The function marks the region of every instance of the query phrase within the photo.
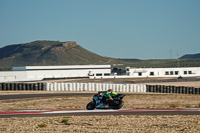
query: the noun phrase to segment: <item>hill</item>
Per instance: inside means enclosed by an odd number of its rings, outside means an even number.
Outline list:
[[[194,67],[198,66],[199,68],[200,60],[200,59],[162,59],[164,60],[158,59],[150,60],[128,59],[111,58],[107,57],[98,55],[90,51],[89,51],[77,44],[77,42],[71,41],[66,42],[52,41],[36,41],[28,43],[11,45],[10,45],[0,48],[0,70],[11,70],[12,67],[21,66],[52,65],[89,65],[89,64],[93,65],[97,64],[98,65],[109,64],[113,66],[113,67],[124,68],[128,66],[133,67],[188,67]]]
[[[200,59],[200,53],[196,54],[188,54],[184,55],[181,57],[179,58],[182,59]]]
[[[107,57],[103,57],[89,51],[83,48],[75,42],[71,42],[47,41],[34,41],[34,42],[22,44],[12,45],[7,46],[0,49],[0,63],[5,67],[15,66],[34,65],[67,65],[86,64],[100,64],[103,62],[107,62],[111,59]]]
[[[29,66],[34,65],[32,66],[39,65],[76,65],[97,64],[103,64],[124,63],[129,62],[129,61],[118,59],[111,58],[98,55],[85,49],[73,41],[64,42],[54,41],[33,41],[35,42],[26,43],[22,44],[10,45],[0,48],[0,60],[1,68],[9,68],[15,66]],[[135,59],[130,60],[135,62]]]

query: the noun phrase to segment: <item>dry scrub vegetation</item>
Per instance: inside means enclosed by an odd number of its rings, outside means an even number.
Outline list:
[[[112,133],[120,132],[127,133],[125,132],[133,133],[131,132],[154,133],[164,133],[168,132],[173,133],[186,133],[191,132],[196,133],[200,131],[200,115],[194,116],[177,116],[179,115],[171,116],[140,116],[128,115],[126,116],[122,115],[117,116],[86,116],[54,117],[43,117],[21,118],[0,118],[0,132],[5,133],[11,132],[16,133],[26,133],[24,132],[33,133],[47,133],[54,132],[58,133],[63,132],[92,132],[90,133],[99,132],[114,132]]]
[[[124,99],[124,103],[125,103],[123,108],[200,108],[200,95],[172,94],[141,94],[143,93],[137,94],[131,93],[127,93],[127,95]],[[74,97],[70,96],[61,97],[45,98],[23,99],[17,100],[0,100],[0,110],[18,110],[47,109],[53,110],[58,109],[85,109],[86,105],[91,101],[92,101],[92,96],[87,96],[78,96]]]
[[[134,132],[143,133],[163,133],[167,132],[174,133],[184,133],[193,132],[195,133],[200,132],[200,115],[189,115],[185,116],[179,115],[154,116],[124,115],[112,116],[71,116],[67,117],[63,116],[55,117],[36,117],[18,118],[14,117],[10,118],[0,118],[0,133],[47,133],[54,132],[58,133],[63,132],[114,132],[126,132],[130,133]],[[127,93],[127,95],[124,99],[124,108],[184,108],[188,107],[193,108],[200,108],[200,95],[170,94],[145,94]],[[92,100],[92,96],[78,96],[74,97],[70,96],[61,97],[45,98],[38,98],[15,100],[0,100],[0,110],[15,110],[48,109],[54,109],[52,110],[61,109],[85,109],[86,104]]]

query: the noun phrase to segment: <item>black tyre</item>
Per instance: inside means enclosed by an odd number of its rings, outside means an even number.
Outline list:
[[[121,99],[117,99],[115,100],[110,103],[110,107],[113,109],[118,109],[123,108],[121,107],[125,104],[124,103]]]
[[[94,110],[95,109],[95,105],[93,100],[92,102],[88,103],[86,109],[89,110]]]

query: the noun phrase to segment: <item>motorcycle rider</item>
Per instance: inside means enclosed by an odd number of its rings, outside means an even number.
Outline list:
[[[102,92],[107,99],[112,100],[113,100],[113,97],[119,94],[117,94],[117,93],[112,91],[112,89],[107,90],[109,91]]]
[[[110,89],[106,91],[102,91],[98,92],[103,94],[102,104],[101,102],[97,107],[98,108],[99,107],[108,106],[108,103],[111,103],[113,101],[113,97],[119,94],[117,94],[117,93],[112,91],[112,89]]]

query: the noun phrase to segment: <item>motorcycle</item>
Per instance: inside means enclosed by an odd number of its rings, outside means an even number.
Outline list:
[[[118,109],[122,108],[123,104],[124,106],[124,101],[122,99],[127,95],[121,94],[119,94],[115,96],[112,96],[113,100],[108,100],[110,99],[106,98],[102,92],[98,92],[98,94],[95,94],[93,97],[93,101],[91,101],[91,102],[87,104],[86,108],[88,109],[86,110],[92,110],[96,108],[97,109]]]

